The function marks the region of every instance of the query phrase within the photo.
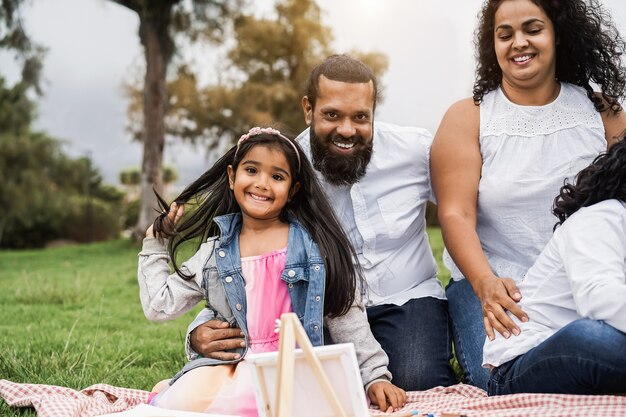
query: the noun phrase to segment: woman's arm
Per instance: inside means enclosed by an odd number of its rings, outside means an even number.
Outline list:
[[[527,319],[525,314],[516,303],[522,298],[511,278],[496,278],[483,252],[476,230],[476,209],[482,161],[479,145],[479,109],[471,98],[454,103],[446,113],[435,136],[431,150],[431,172],[433,185],[438,205],[438,214],[446,247],[456,264],[472,286],[481,301],[486,331],[490,339],[494,338],[493,328],[508,338],[508,331],[518,335],[519,329],[506,313],[507,309],[521,320]]]

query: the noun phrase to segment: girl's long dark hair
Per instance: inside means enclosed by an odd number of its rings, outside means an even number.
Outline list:
[[[597,111],[603,111],[609,108],[614,112],[622,110],[619,102],[625,98],[626,69],[622,59],[626,51],[626,45],[612,21],[608,13],[597,0],[531,0],[538,6],[543,9],[553,24],[556,41],[556,80],[567,82],[584,88]],[[476,58],[477,62],[476,77],[473,90],[473,99],[476,104],[481,103],[485,94],[497,88],[502,81],[502,72],[497,60],[494,47],[495,13],[504,0],[486,0],[479,15],[479,24],[475,34]],[[606,103],[594,93],[591,82],[598,86]]]
[[[292,188],[289,192],[294,193],[296,181],[300,183],[300,187],[283,209],[280,216],[282,221],[287,222],[291,219],[297,219],[310,234],[317,244],[324,259],[326,272],[325,289],[324,314],[331,317],[336,317],[345,314],[354,302],[357,285],[364,278],[354,250],[335,215],[318,181],[312,166],[297,143],[289,139],[291,144],[279,136],[264,133],[249,138],[238,147],[233,147],[207,171],[183,191],[174,201],[181,204],[186,203],[193,208],[188,208],[176,227],[169,222],[167,216],[169,205],[157,194],[162,213],[154,222],[155,235],[169,237],[168,251],[175,270],[184,280],[193,278],[179,269],[176,258],[180,245],[191,240],[199,242],[198,246],[208,238],[219,234],[219,229],[212,219],[218,216],[242,211],[229,187],[227,168],[231,164],[234,172],[246,154],[255,146],[265,146],[281,150],[288,161],[292,175]],[[300,158],[296,154],[296,148]]]
[[[575,184],[565,184],[560,190],[559,195],[554,199],[553,212],[559,220],[554,229],[564,223],[568,218],[582,207],[586,207],[608,199],[615,199],[626,200],[626,139],[622,139],[607,151],[596,158],[591,165],[579,172],[576,177]]]

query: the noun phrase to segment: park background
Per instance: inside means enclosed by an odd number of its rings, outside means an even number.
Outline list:
[[[79,389],[98,382],[148,390],[157,380],[171,376],[185,362],[182,347],[186,326],[197,310],[167,324],[148,323],[141,312],[135,273],[138,244],[118,236],[105,242],[40,249],[0,249],[0,377],[16,381],[67,386]],[[138,37],[138,15],[109,0],[32,0],[23,3],[21,11],[22,23],[30,38],[46,48],[41,79],[42,96],[27,92],[37,109],[28,130],[60,140],[58,152],[79,161],[63,174],[80,190],[82,178],[72,178],[72,167],[80,174],[83,169],[98,180],[98,193],[123,205],[131,190],[120,183],[122,172],[140,167],[142,147],[129,128],[128,107],[133,103],[126,86],[137,82],[145,69],[143,50]],[[388,59],[382,78],[384,100],[377,109],[376,119],[400,124],[420,126],[434,133],[448,105],[471,94],[474,64],[473,32],[482,0],[427,1],[415,0],[317,0],[322,25],[333,35],[328,47],[334,52],[378,52]],[[207,150],[206,139],[187,144],[172,136],[167,136],[163,162],[174,171],[171,193],[202,173],[217,155]],[[224,46],[191,44],[177,51],[197,73],[199,82],[210,83],[223,76]],[[12,52],[0,49],[0,76],[8,88],[19,82],[20,70]],[[10,169],[0,181],[0,199],[5,220],[13,205],[28,216],[30,202],[26,196],[30,189],[21,189],[24,198],[2,201],[2,190],[12,179]],[[603,1],[621,32],[626,34],[626,4],[621,0]],[[275,3],[270,0],[248,1],[247,12],[270,19],[275,15]],[[438,228],[429,228],[430,240],[439,263],[443,246]],[[84,237],[85,223],[76,223],[76,240],[97,240],[94,234]],[[13,410],[0,400],[0,415],[29,415],[33,413]],[[22,247],[48,245],[52,242],[39,240],[34,246],[23,240]],[[440,279],[446,284],[449,273],[440,265]],[[75,203],[67,201],[68,210]]]
[[[140,164],[141,145],[132,141],[126,130],[128,101],[123,92],[122,83],[134,76],[144,57],[137,34],[138,18],[131,11],[108,0],[30,0],[24,12],[24,24],[34,40],[49,48],[44,62],[43,75],[44,96],[38,102],[38,116],[35,126],[51,135],[69,141],[66,150],[74,156],[89,154],[107,182],[117,183],[120,171]],[[455,101],[471,95],[474,73],[473,33],[482,0],[318,0],[322,21],[332,30],[334,51],[339,53],[353,50],[382,52],[388,57],[389,67],[382,79],[385,98],[377,110],[376,120],[427,128],[433,135],[447,107]],[[178,170],[180,183],[185,184],[199,175],[208,165],[202,146],[167,144],[164,163],[174,165]],[[622,0],[602,0],[622,34],[626,34],[626,3]],[[10,54],[0,52],[0,74],[13,81],[18,75]],[[193,57],[209,79],[219,65],[204,53],[196,53]],[[270,0],[254,0],[251,7],[261,15],[272,16],[274,3]]]

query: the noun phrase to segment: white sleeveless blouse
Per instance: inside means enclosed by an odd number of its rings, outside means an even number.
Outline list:
[[[592,162],[597,155],[606,150],[605,132],[601,116],[588,98],[584,89],[567,83],[561,83],[561,90],[555,101],[543,106],[520,106],[509,101],[500,88],[485,95],[480,107],[480,132],[479,141],[482,158],[482,169],[478,192],[476,229],[484,252],[496,276],[512,278],[520,282],[550,238],[557,218],[551,213],[553,202],[565,180],[573,181],[577,173]],[[444,254],[444,263],[451,271],[452,278],[456,280],[464,278],[446,250]]]

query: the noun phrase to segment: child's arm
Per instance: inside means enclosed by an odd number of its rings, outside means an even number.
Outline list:
[[[395,409],[400,407],[406,402],[406,393],[391,383],[391,374],[387,368],[389,360],[386,354],[371,332],[365,312],[359,304],[360,295],[345,315],[335,318],[328,318],[326,322],[332,339],[334,343],[354,343],[356,355],[365,389],[373,403],[377,405],[385,412],[390,406]]]
[[[170,275],[169,256],[163,243],[155,238],[146,238],[143,242],[142,250],[139,254],[138,271],[138,278],[140,290],[140,298],[145,316],[152,321],[162,321],[174,319],[188,311],[204,298],[201,287],[202,277],[202,268],[208,256],[212,254],[214,241],[210,241],[203,244],[193,257],[181,265],[180,269],[187,274],[195,274],[194,278],[186,280],[175,273]]]
[[[559,240],[559,250],[563,258],[566,273],[569,279],[577,310],[581,316],[603,321],[621,331],[626,333],[626,284],[625,280],[626,236],[626,218],[616,214],[625,211],[620,207],[617,212],[608,205],[601,203],[602,206],[596,205],[585,209],[570,219],[561,227],[565,229]]]

